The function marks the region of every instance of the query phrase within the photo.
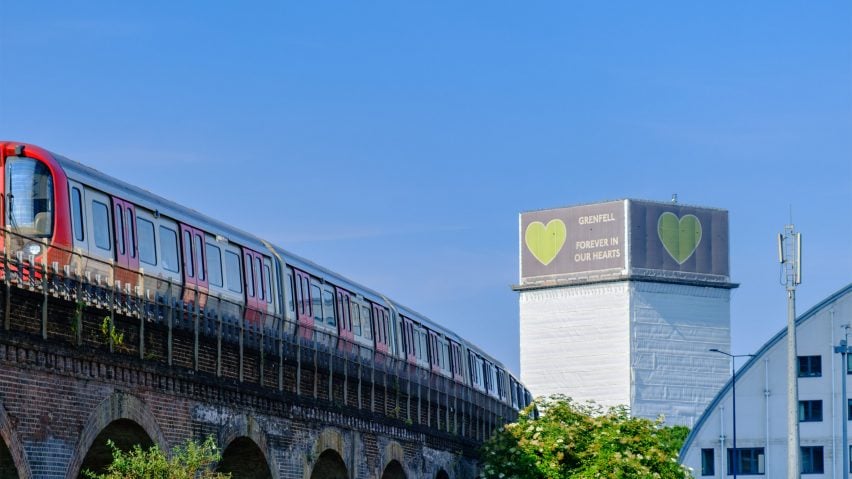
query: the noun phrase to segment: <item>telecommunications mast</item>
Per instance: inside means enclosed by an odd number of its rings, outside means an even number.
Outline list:
[[[796,335],[795,290],[797,285],[801,283],[802,259],[802,244],[801,233],[794,232],[794,226],[792,222],[785,226],[784,233],[778,235],[778,246],[779,260],[781,264],[781,283],[785,286],[787,293],[788,377],[788,392],[787,396],[788,406],[787,416],[788,436],[788,479],[800,479],[798,400],[797,382],[798,372],[798,363],[796,347]]]

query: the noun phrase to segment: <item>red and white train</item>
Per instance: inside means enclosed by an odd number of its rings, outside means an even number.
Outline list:
[[[90,279],[105,277],[149,295],[164,295],[177,289],[183,302],[192,302],[202,309],[228,309],[260,327],[271,317],[297,324],[302,339],[337,338],[336,344],[373,352],[370,357],[394,357],[482,392],[518,410],[532,401],[529,392],[502,364],[451,331],[365,287],[250,234],[66,158],[30,144],[0,141],[0,170],[3,193],[1,227],[14,234],[0,240],[7,251],[19,251],[39,264],[60,264]]]

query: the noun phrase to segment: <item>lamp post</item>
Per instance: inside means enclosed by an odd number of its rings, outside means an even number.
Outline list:
[[[736,380],[735,359],[741,357],[753,357],[753,354],[736,355],[714,348],[713,348],[708,351],[725,355],[731,358],[732,390],[732,447],[733,445],[732,466],[733,478],[736,479],[737,475],[738,461],[738,451],[736,441],[736,389],[735,391]]]
[[[834,348],[834,352],[841,354],[842,362],[841,370],[842,372],[842,397],[845,401],[842,405],[842,414],[843,422],[841,427],[842,433],[842,444],[843,478],[849,477],[849,468],[848,429],[848,419],[847,377],[847,372],[848,366],[847,357],[852,351],[852,347],[848,347],[848,339],[842,339],[839,344]],[[847,337],[848,335],[848,324],[847,327]]]

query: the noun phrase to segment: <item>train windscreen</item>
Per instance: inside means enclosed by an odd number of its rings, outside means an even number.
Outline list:
[[[31,158],[14,157],[7,160],[6,181],[7,224],[13,232],[32,237],[47,238],[52,237],[54,208],[54,192],[52,175],[44,164]]]

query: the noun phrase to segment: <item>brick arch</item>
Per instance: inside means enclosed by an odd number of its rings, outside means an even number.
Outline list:
[[[242,441],[247,438],[261,453],[271,475],[272,479],[279,479],[279,469],[274,454],[271,454],[266,433],[260,424],[252,416],[240,415],[229,420],[219,431],[219,441],[221,453],[224,454],[228,447],[232,445],[235,441]]]
[[[346,460],[344,439],[342,434],[338,430],[328,427],[323,429],[315,441],[310,452],[306,458],[303,475],[304,479],[310,479],[314,471],[314,467],[321,457],[329,451],[333,451],[338,456],[345,466],[347,466]]]
[[[384,448],[382,459],[382,466],[379,472],[380,475],[384,475],[393,462],[396,461],[400,465],[406,477],[411,477],[405,466],[404,451],[401,445],[395,441],[389,441]]]
[[[12,458],[13,463],[16,468],[20,479],[31,479],[32,475],[25,449],[20,442],[4,406],[0,402],[0,438],[8,449]]]
[[[86,422],[74,453],[66,471],[65,479],[76,479],[84,460],[94,441],[103,429],[118,420],[129,420],[139,425],[154,443],[164,451],[169,451],[168,444],[153,414],[144,402],[135,396],[121,392],[114,392],[95,407]]]

